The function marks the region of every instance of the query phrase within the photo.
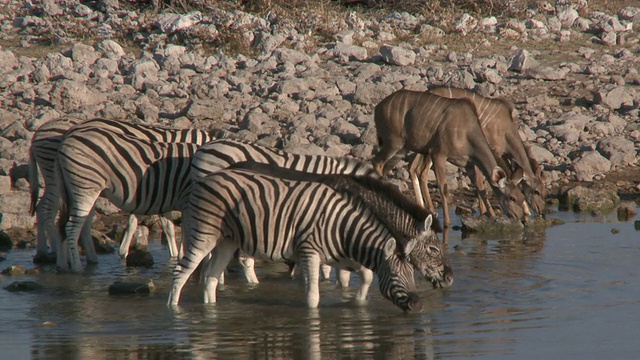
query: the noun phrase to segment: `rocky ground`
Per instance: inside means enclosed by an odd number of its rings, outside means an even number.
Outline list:
[[[37,0],[0,4],[0,229],[32,229],[34,218],[28,216],[28,150],[33,133],[43,122],[65,115],[127,119],[180,127],[223,128],[237,133],[239,137],[297,152],[369,159],[377,146],[371,109],[385,96],[401,88],[424,90],[430,85],[444,84],[476,90],[484,95],[506,97],[516,104],[520,134],[538,162],[545,165],[552,201],[577,185],[596,190],[609,190],[626,200],[637,200],[640,171],[637,167],[640,142],[640,1],[609,1],[606,8],[594,6],[585,0],[532,3],[513,16],[487,16],[460,12],[441,15],[373,10],[363,7],[344,7],[328,1],[286,10],[275,1],[249,13],[231,2],[180,9],[166,8],[159,12],[124,1]],[[467,177],[451,165],[449,184],[461,196],[470,188]],[[399,160],[391,179],[403,189],[409,190],[405,158]],[[102,204],[101,212],[113,215],[118,211]],[[469,203],[469,199],[457,197],[455,203]]]

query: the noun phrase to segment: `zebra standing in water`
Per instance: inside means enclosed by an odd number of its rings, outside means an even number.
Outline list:
[[[193,181],[188,207],[184,216],[188,218],[186,231],[190,240],[185,256],[175,265],[173,282],[168,301],[168,305],[178,305],[184,285],[197,266],[213,251],[212,264],[205,275],[205,303],[216,303],[215,289],[222,273],[238,247],[247,254],[273,261],[291,260],[300,264],[306,283],[307,305],[315,309],[319,302],[319,266],[321,262],[344,268],[355,268],[362,265],[378,274],[380,290],[383,296],[405,311],[422,311],[422,305],[416,293],[412,267],[407,259],[418,240],[413,239],[402,245],[394,237],[392,232],[367,204],[354,195],[342,194],[319,182],[291,180],[263,175],[241,169],[219,171],[204,178]]]
[[[37,129],[32,139],[30,150],[30,171],[31,215],[36,214],[37,230],[37,252],[34,261],[38,261],[48,259],[46,238],[50,239],[51,251],[55,253],[58,234],[54,224],[58,201],[58,196],[55,190],[55,179],[54,164],[62,136],[74,125],[75,129],[90,128],[106,128],[112,131],[143,139],[167,142],[182,142],[202,144],[212,139],[214,135],[202,130],[192,129],[179,129],[162,127],[117,120],[99,118],[84,121],[80,119],[66,117],[48,121]],[[127,228],[123,236],[119,252],[122,257],[126,257],[131,239],[137,226],[137,219],[134,215],[130,215]],[[172,257],[177,257],[177,251],[173,222],[161,216],[160,220],[164,231],[168,238],[169,249]],[[87,259],[92,262],[98,262],[91,240],[90,233],[92,220],[90,218],[81,236],[87,253]],[[45,192],[38,204],[39,190],[38,170],[42,171],[45,187]]]
[[[218,139],[210,142],[200,147],[193,158],[191,175],[193,179],[200,179],[210,174],[240,162],[249,161],[272,164],[284,168],[318,174],[343,174],[378,177],[371,164],[352,159],[315,155],[303,155],[290,153],[273,148],[252,144],[244,141],[229,139]],[[255,272],[253,259],[241,256],[241,262],[247,282],[254,284],[259,282]],[[331,267],[323,266],[323,277],[328,280]],[[187,245],[183,243],[183,248]]]
[[[65,249],[65,243],[69,251],[60,251],[57,257],[57,264],[62,270],[67,268],[67,255],[71,255],[70,262],[72,271],[77,272],[81,270],[81,265],[77,245],[79,235],[99,196],[105,197],[122,210],[137,214],[160,214],[176,210],[182,210],[191,183],[190,174],[191,158],[199,146],[197,143],[170,143],[144,140],[105,128],[86,126],[70,129],[63,137],[58,150],[56,180],[62,200],[60,227],[64,229],[64,240],[61,249]]]
[[[320,182],[341,193],[356,196],[371,208],[393,233],[394,238],[405,242],[414,239],[419,239],[409,257],[409,261],[420,274],[431,281],[434,288],[439,287],[450,287],[453,281],[453,273],[447,261],[446,254],[435,232],[441,230],[438,220],[433,220],[432,213],[408,198],[395,186],[377,178],[331,174],[330,175],[305,173],[289,169],[281,168],[262,163],[250,162],[242,162],[233,165],[228,169],[245,169],[264,175],[285,178],[291,180]],[[368,288],[373,277],[371,271],[365,268],[357,269],[362,274],[363,285],[356,296],[356,300],[361,301],[365,300]],[[339,269],[339,282],[342,287],[348,287],[350,271]],[[444,279],[444,281],[436,281],[432,279]]]

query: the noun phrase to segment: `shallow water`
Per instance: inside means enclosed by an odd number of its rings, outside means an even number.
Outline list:
[[[350,301],[356,290],[341,291],[329,283],[322,283],[320,308],[312,312],[305,307],[302,281],[288,278],[285,264],[257,264],[261,284],[250,288],[239,273],[229,274],[225,290],[219,292],[218,304],[210,306],[201,305],[202,291],[195,283],[187,283],[178,312],[165,306],[172,266],[166,247],[156,242],[149,244],[157,264],[152,269],[125,269],[117,254],[101,256],[99,264],[80,275],[58,274],[45,267],[40,275],[2,278],[3,287],[15,280],[35,280],[46,288],[37,293],[14,293],[0,289],[0,359],[163,359],[167,358],[222,359],[291,359],[373,358],[380,359],[429,359],[474,358],[478,359],[601,358],[635,358],[640,352],[640,281],[638,274],[639,235],[634,229],[633,221],[618,223],[614,215],[595,218],[571,213],[559,213],[552,215],[565,221],[564,225],[548,228],[545,233],[499,239],[460,238],[460,232],[451,232],[448,246],[456,281],[450,289],[431,289],[427,283],[420,284],[420,295],[426,310],[419,314],[404,314],[378,293],[377,286],[372,287],[367,304],[357,305]],[[108,296],[107,287],[115,281],[138,281],[144,278],[152,278],[159,289],[149,296]],[[32,268],[33,250],[12,250],[0,267],[17,264]]]

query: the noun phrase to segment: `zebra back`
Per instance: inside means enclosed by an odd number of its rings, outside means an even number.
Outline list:
[[[30,215],[34,215],[39,196],[39,170],[44,178],[45,185],[54,181],[54,161],[63,135],[73,127],[77,132],[95,128],[104,128],[116,133],[120,133],[137,138],[165,142],[183,142],[201,145],[217,137],[226,137],[226,132],[216,130],[212,132],[196,129],[181,129],[155,126],[127,121],[98,118],[87,120],[69,117],[64,117],[51,120],[40,126],[35,132],[31,142],[30,151],[30,192],[31,196]]]
[[[192,158],[198,147],[196,143],[167,143],[136,138],[104,128],[72,128],[66,133],[60,144],[57,158],[67,191],[81,198],[88,197],[89,188],[100,194],[122,209],[137,214],[156,214],[181,209],[191,183],[189,174]]]
[[[193,179],[200,178],[219,170],[226,168],[233,164],[245,161],[251,161],[276,165],[280,167],[317,174],[346,174],[378,177],[370,163],[351,159],[317,155],[305,155],[289,153],[281,150],[232,139],[218,139],[210,142],[200,147],[193,160]]]
[[[305,181],[320,182],[343,194],[356,197],[365,202],[390,229],[397,239],[409,239],[419,235],[416,224],[425,220],[432,213],[407,197],[395,186],[376,177],[348,175],[342,174],[323,174],[309,173],[252,161],[246,161],[231,165],[228,169],[246,169],[260,174],[299,181]],[[432,222],[431,229],[433,236],[436,240],[435,232],[441,232],[442,228],[437,220]]]
[[[119,133],[136,138],[152,140],[169,143],[183,142],[184,143],[192,143],[201,145],[214,139],[217,132],[209,132],[204,130],[191,128],[172,128],[120,120],[100,118],[90,119],[74,126],[72,130],[79,131],[95,128],[103,128],[115,133]]]

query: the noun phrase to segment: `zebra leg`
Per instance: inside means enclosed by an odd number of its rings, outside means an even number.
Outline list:
[[[36,208],[36,225],[37,229],[36,246],[36,256],[41,255],[39,254],[45,255],[48,253],[47,238],[47,232],[44,219],[43,206],[42,200]],[[52,243],[51,249],[52,253],[54,251]]]
[[[177,258],[180,259],[185,256],[185,252],[189,245],[189,236],[188,232],[190,231],[189,223],[188,222],[190,218],[189,213],[189,209],[185,208],[182,212],[181,217],[181,243],[178,247],[178,251]]]
[[[326,264],[322,264],[321,266],[322,278],[323,281],[330,281],[331,270],[332,268],[331,266]]]
[[[174,222],[164,216],[160,216],[159,220],[164,233],[167,237],[167,241],[171,258],[178,258],[178,247],[176,241]]]
[[[50,249],[52,253],[56,253],[60,248],[60,234],[59,229],[56,225],[56,217],[59,201],[58,192],[51,189],[53,185],[47,187],[46,185],[44,193],[37,207],[37,212],[36,212],[38,228],[38,243],[39,249],[44,248],[44,252],[46,253],[46,241],[48,237]],[[41,226],[42,227],[42,239],[40,233]]]
[[[317,308],[319,303],[319,268],[321,263],[320,256],[316,253],[312,253],[299,256],[300,266],[303,272],[305,283],[307,302],[309,308]]]
[[[94,263],[98,263],[98,259],[97,255],[93,241],[91,231],[96,212],[94,207],[91,211],[84,225],[83,226],[80,238],[82,242],[87,262]]]
[[[212,303],[216,303],[217,299],[217,288],[219,280],[230,262],[233,258],[234,254],[237,249],[237,245],[233,241],[225,239],[219,242],[217,246],[213,249],[211,258],[207,267],[206,268],[204,276],[204,304]]]
[[[70,264],[71,271],[77,273],[81,272],[82,268],[78,246],[78,241],[83,227],[89,215],[83,216],[70,216],[65,228],[65,237],[60,244],[59,250],[57,256],[57,265],[60,270],[66,270]]]
[[[251,284],[259,284],[259,281],[255,272],[255,258],[244,255],[241,251],[239,258],[240,263],[243,268],[243,272],[248,283]]]
[[[351,272],[347,270],[343,269],[339,269],[338,272],[338,283],[340,287],[344,289],[349,287],[349,284]]]
[[[366,301],[367,294],[373,281],[373,272],[370,270],[362,266],[358,271],[360,275],[361,279],[361,285],[356,295],[356,302],[362,302]]]
[[[128,254],[131,241],[136,230],[138,225],[138,219],[134,214],[130,214],[128,218],[128,223],[127,227],[124,232],[119,249],[119,256],[122,258],[126,258]]]
[[[209,234],[206,239],[198,238],[194,239],[193,242],[197,243],[200,247],[196,247],[190,244],[185,254],[185,256],[180,259],[173,271],[173,281],[167,304],[170,306],[177,306],[179,302],[182,290],[187,281],[197,268],[203,261],[212,252],[215,247],[220,234],[218,232]],[[208,266],[205,261],[201,270],[205,272]],[[210,240],[212,236],[214,240]]]

